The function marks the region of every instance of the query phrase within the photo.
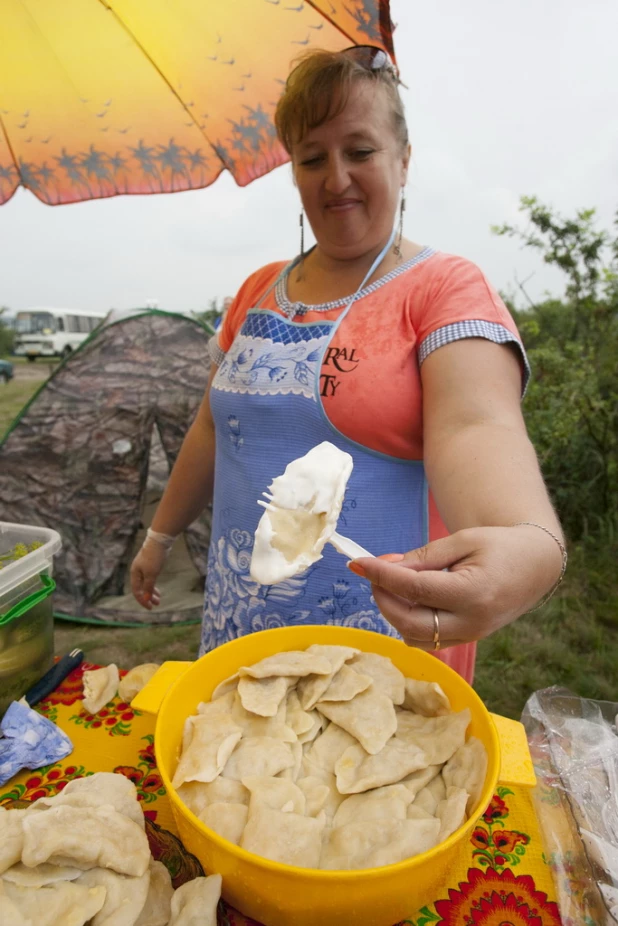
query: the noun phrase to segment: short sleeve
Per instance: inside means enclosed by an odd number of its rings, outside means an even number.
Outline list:
[[[268,264],[246,279],[225,314],[220,330],[216,338],[216,344],[209,347],[212,360],[219,365],[232,344],[245,319],[247,312],[257,304],[285,266],[284,262]],[[219,358],[215,360],[215,355]]]
[[[454,341],[467,338],[482,338],[503,344],[511,344],[518,353],[522,367],[524,392],[529,379],[530,370],[526,354],[514,321],[502,299],[477,266],[464,258],[436,253],[437,265],[425,291],[423,298],[416,300],[412,312],[412,319],[417,337],[419,365],[435,350]]]

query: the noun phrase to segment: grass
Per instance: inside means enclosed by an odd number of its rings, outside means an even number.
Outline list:
[[[569,567],[560,591],[542,610],[526,615],[479,644],[475,688],[490,710],[518,719],[527,699],[533,691],[554,685],[564,686],[583,697],[618,701],[617,667],[618,663],[618,584],[616,580],[616,563],[618,559],[618,540],[591,540],[571,548]],[[60,654],[78,646],[85,651],[88,661],[103,664],[113,662],[127,669],[142,662],[160,662],[166,660],[191,660],[196,657],[200,633],[199,626],[116,628],[57,621],[55,631],[56,652]],[[0,390],[0,433],[7,427],[40,383],[29,380],[13,382]]]
[[[40,385],[40,381],[22,380],[13,379],[7,385],[0,385],[0,438],[2,437],[24,405],[31,397],[36,388]]]
[[[618,586],[615,579],[615,565],[618,558],[618,543],[606,545],[591,539],[586,543],[571,548],[569,567],[559,593],[542,609],[524,616],[479,644],[475,688],[492,711],[518,718],[526,700],[533,691],[555,685],[564,686],[583,697],[614,701],[618,700],[616,667],[618,663]]]
[[[36,363],[29,363],[25,357],[5,356],[1,359],[9,360],[14,366],[15,372],[14,378],[7,385],[0,385],[0,439],[29,399],[49,375],[57,361],[40,361]],[[17,368],[26,367],[22,374]]]

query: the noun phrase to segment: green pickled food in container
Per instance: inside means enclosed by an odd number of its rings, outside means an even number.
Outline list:
[[[20,699],[42,676],[53,664],[53,617],[51,592],[55,584],[47,577],[43,577],[50,583],[49,593],[23,613],[0,626],[0,718],[12,701]]]

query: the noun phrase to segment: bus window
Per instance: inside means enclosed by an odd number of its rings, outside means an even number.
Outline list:
[[[22,312],[18,312],[16,318],[16,331],[20,334],[38,334],[36,333],[51,334],[57,330],[57,322],[60,321],[49,313],[43,312],[34,313]]]

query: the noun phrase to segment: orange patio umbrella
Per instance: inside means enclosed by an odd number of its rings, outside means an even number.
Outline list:
[[[309,48],[341,49],[354,44],[374,44],[393,54],[389,0],[2,0],[0,7],[0,204],[7,202],[21,184],[45,203],[53,205],[117,195],[173,192],[209,186],[224,169],[243,187],[288,159],[276,138],[273,122],[274,109],[294,57]]]

